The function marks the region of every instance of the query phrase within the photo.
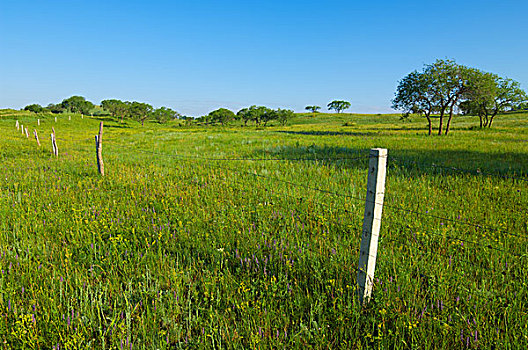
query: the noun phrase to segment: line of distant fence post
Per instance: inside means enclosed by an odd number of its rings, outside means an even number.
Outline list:
[[[358,292],[360,303],[368,303],[371,297],[373,285],[378,246],[378,241],[381,223],[385,187],[387,154],[387,149],[376,148],[370,150],[367,187],[367,191],[361,242],[360,247],[357,280]]]

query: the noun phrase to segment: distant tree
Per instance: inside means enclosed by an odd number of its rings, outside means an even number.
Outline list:
[[[286,124],[288,120],[292,119],[294,115],[294,113],[292,110],[284,109],[278,109],[276,112],[278,121],[281,125],[285,125]]]
[[[260,125],[262,122],[266,123],[274,118],[273,114],[269,114],[270,109],[264,106],[258,106],[254,105],[247,108],[242,108],[237,114],[237,118],[244,120],[244,125],[247,125],[247,121],[254,121],[256,125]]]
[[[247,122],[251,120],[252,120],[252,108],[256,108],[256,106],[250,106],[252,107],[240,109],[237,113],[237,118],[242,120],[244,121],[244,125],[247,126]]]
[[[262,109],[258,109],[256,110],[260,112],[259,118],[261,122],[264,122],[264,126],[267,126],[267,122],[278,119],[279,116],[277,111],[265,107]]]
[[[265,114],[269,113],[270,109],[264,106],[253,106],[251,107],[250,108],[250,113],[252,120],[256,123],[254,124],[259,125],[264,121],[270,117]]]
[[[127,103],[117,99],[108,99],[110,100],[105,100],[101,101],[101,103],[102,107],[110,113],[112,117],[121,117],[121,121],[123,124],[124,118],[128,112],[128,107]]]
[[[66,110],[73,113],[78,113],[89,114],[89,112],[94,106],[92,102],[86,100],[84,97],[80,96],[72,96],[72,97],[65,99],[61,102],[62,107]]]
[[[144,121],[151,117],[152,115],[153,107],[149,104],[135,101],[128,103],[128,115],[132,118],[141,122],[142,126],[144,125]]]
[[[305,110],[308,110],[312,112],[313,113],[313,117],[315,117],[316,114],[319,109],[321,109],[321,107],[319,106],[315,106],[315,105],[313,106],[307,106],[306,105]]]
[[[60,104],[56,104],[50,103],[46,108],[46,109],[55,114],[63,113],[65,111],[64,107]]]
[[[351,107],[351,103],[347,101],[335,100],[331,102],[327,104],[327,106],[329,110],[334,110],[338,113]]]
[[[161,107],[159,108],[154,110],[151,114],[152,118],[159,122],[160,123],[165,123],[169,121],[174,120],[182,116],[177,112],[169,108],[165,107]]]
[[[45,109],[45,108],[38,104],[31,104],[24,107],[24,110],[29,111],[35,113],[39,113],[44,111]]]
[[[235,117],[235,113],[225,108],[220,108],[216,110],[209,113],[209,116],[213,122],[219,122],[223,125],[236,118]]]

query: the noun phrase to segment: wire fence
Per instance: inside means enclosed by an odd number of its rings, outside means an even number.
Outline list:
[[[207,157],[200,155],[157,152],[112,142],[108,144],[120,148],[109,152],[118,152],[124,149],[137,153],[186,161],[198,162],[205,167],[236,174],[242,177],[249,176],[275,183],[286,184],[288,189],[294,188],[321,194],[330,197],[338,197],[363,203],[367,202],[366,198],[293,181],[233,167],[231,163],[240,162],[312,162],[319,163],[341,161],[365,161],[369,159],[368,150],[358,151],[355,155],[351,154],[337,157],[271,157],[267,158],[259,157]],[[410,214],[456,225],[474,228],[481,232],[494,233],[526,240],[527,235],[477,223],[473,217],[465,220],[403,207],[388,199],[381,203],[374,203],[396,212]],[[521,254],[489,242],[484,242],[466,237],[437,233],[430,230],[426,233],[428,237],[451,242],[457,242],[466,249],[483,249],[498,252],[504,256],[522,259],[528,257],[528,251]],[[395,161],[399,164],[410,164],[415,167],[430,168],[437,170],[454,172],[478,176],[487,176],[526,182],[528,178],[484,172],[434,164],[421,164],[415,161],[403,159],[399,157],[391,156],[387,158]],[[382,237],[381,244],[390,243],[399,244],[412,247],[414,242],[416,250],[421,254],[435,255],[449,260],[450,265],[454,254],[432,249],[419,240],[411,228],[407,226],[402,228],[413,241],[389,237]],[[284,190],[277,192],[265,190],[271,195],[282,198],[287,197],[295,203],[314,199]],[[234,191],[240,191],[240,186],[245,186],[244,182],[237,180],[238,177],[229,177],[232,183],[222,182]],[[320,201],[317,204],[349,216],[351,211],[345,208],[324,203]],[[57,140],[76,143],[93,142],[93,138],[78,138],[57,138]],[[488,297],[486,293],[493,293],[493,298],[501,294],[497,291],[488,291],[478,295]],[[419,272],[426,278],[433,278],[425,273]],[[364,183],[357,187],[364,188]],[[340,222],[334,221],[335,226]],[[456,258],[461,258],[459,254]]]

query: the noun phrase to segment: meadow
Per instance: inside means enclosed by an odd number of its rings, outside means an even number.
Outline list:
[[[108,117],[55,116],[5,110],[0,112],[0,349],[172,349],[197,348],[432,349],[526,349],[528,345],[528,113],[511,113],[497,117],[493,129],[478,129],[478,118],[456,116],[450,136],[426,136],[426,122],[417,116],[403,122],[398,115],[299,114],[285,126],[241,127],[239,122],[226,127],[146,123],[144,127],[130,120],[123,124]],[[359,304],[355,285],[366,189],[369,148],[388,148],[388,170],[373,297],[367,305]],[[105,177],[97,173],[94,136],[104,121],[103,150]],[[59,158],[51,156],[51,126],[56,130]],[[29,139],[14,127],[16,119],[30,130]],[[42,146],[38,148],[31,130],[38,130]]]

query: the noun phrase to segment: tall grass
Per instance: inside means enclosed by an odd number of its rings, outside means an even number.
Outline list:
[[[171,125],[120,123],[106,120],[103,143],[106,177],[97,175],[94,140],[99,120],[73,115],[72,120],[42,116],[40,126],[36,126],[36,115],[9,112],[0,116],[2,136],[0,176],[0,344],[7,349],[38,348],[170,349],[179,348],[525,348],[528,344],[527,277],[528,131],[524,126],[526,114],[500,116],[492,130],[471,129],[476,121],[467,117],[456,119],[453,133],[445,138],[424,136],[424,122],[416,118],[403,124],[396,116],[301,116],[286,127],[275,126],[259,130],[252,127],[182,127]],[[367,176],[368,148],[389,148],[389,169],[373,300],[366,306],[358,305],[355,282]],[[15,130],[16,119],[40,131],[42,148]],[[49,135],[52,125],[57,133],[60,158],[51,157]],[[217,160],[235,158],[275,159],[269,160]]]

